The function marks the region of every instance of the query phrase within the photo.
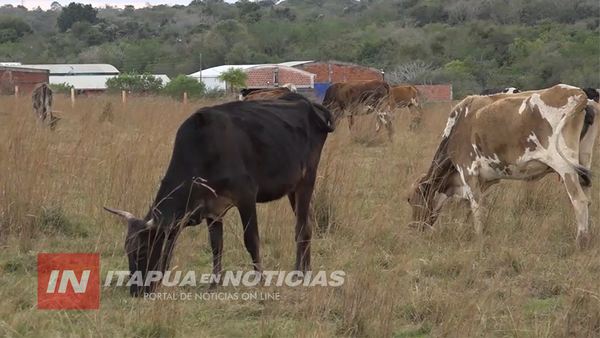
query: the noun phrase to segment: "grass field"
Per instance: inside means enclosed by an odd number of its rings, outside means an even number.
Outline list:
[[[123,245],[126,228],[123,221],[101,209],[103,205],[128,210],[142,218],[152,201],[170,158],[175,131],[195,107],[212,103],[192,102],[187,106],[165,99],[131,99],[124,108],[118,98],[80,98],[72,109],[68,98],[55,98],[55,109],[63,119],[54,133],[37,127],[28,99],[0,98],[0,171],[0,335],[8,337],[493,337],[600,337],[600,250],[598,230],[600,196],[595,188],[591,213],[592,247],[582,251],[577,248],[575,216],[564,188],[553,174],[536,183],[504,182],[490,190],[487,227],[482,238],[475,237],[463,204],[449,202],[434,231],[422,233],[408,228],[410,213],[405,194],[413,179],[428,167],[449,114],[449,103],[427,105],[423,130],[409,133],[407,111],[397,111],[394,144],[389,144],[383,128],[376,136],[374,115],[356,119],[356,133],[351,137],[345,120],[328,140],[322,157],[314,200],[317,224],[313,241],[312,270],[344,270],[347,279],[341,287],[254,287],[252,291],[280,293],[280,300],[154,301],[130,298],[128,287],[100,287],[100,310],[37,310],[36,253],[91,252],[100,253],[101,285],[108,270],[128,270]],[[295,259],[294,220],[287,198],[258,208],[264,270],[293,270]],[[204,274],[212,272],[212,256],[205,225],[187,228],[179,238],[171,266]],[[251,260],[243,245],[242,226],[235,208],[225,218],[224,270],[251,270]],[[158,292],[204,292],[205,284],[194,287],[172,287]],[[595,149],[593,186],[599,187],[600,157]],[[219,292],[245,292],[249,288],[228,286]]]

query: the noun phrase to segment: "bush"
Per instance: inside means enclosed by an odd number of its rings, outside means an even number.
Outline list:
[[[205,91],[205,86],[203,82],[201,82],[194,78],[189,77],[183,74],[179,74],[176,78],[172,79],[163,89],[163,94],[179,100],[183,100],[183,93],[187,91],[188,98],[192,99],[195,98],[201,98]]]
[[[61,83],[57,84],[50,84],[50,88],[56,93],[63,94],[70,94],[72,88],[74,88],[74,86],[66,83]]]
[[[162,80],[163,79],[157,78],[150,74],[138,74],[133,72],[131,73],[122,73],[106,81],[107,91],[109,92],[130,91],[136,93],[148,92],[153,93],[159,93],[163,87]]]

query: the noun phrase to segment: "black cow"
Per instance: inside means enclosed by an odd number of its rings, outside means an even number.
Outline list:
[[[330,112],[321,105],[313,103],[301,94],[289,93],[279,99],[271,100],[237,101],[199,109],[181,124],[177,132],[170,163],[151,208],[144,219],[138,219],[128,212],[104,208],[110,212],[128,219],[128,232],[125,244],[131,273],[141,271],[144,282],[149,271],[164,271],[168,268],[176,237],[184,226],[199,224],[205,218],[209,227],[209,236],[213,253],[213,274],[221,275],[221,257],[223,250],[223,229],[222,218],[231,207],[237,207],[244,227],[244,243],[251,256],[255,271],[262,272],[259,243],[256,203],[264,203],[277,200],[287,195],[296,216],[295,238],[297,243],[296,270],[310,271],[310,243],[312,235],[308,222],[309,206],[314,186],[322,149],[329,133],[335,131],[334,120]],[[130,294],[137,297],[143,292],[154,292],[157,281],[146,287],[131,285]],[[217,284],[211,283],[210,290],[216,288]]]
[[[35,85],[31,95],[33,108],[34,112],[36,115],[38,123],[43,124],[47,122],[51,130],[55,129],[56,125],[61,118],[54,116],[52,111],[53,97],[53,91],[47,83],[43,82]]]
[[[522,92],[520,90],[514,87],[507,87],[505,88],[499,88],[485,89],[479,94],[482,95],[490,95],[500,93],[509,93],[511,94],[518,93]]]
[[[600,100],[600,93],[597,89],[593,88],[582,88],[586,94],[589,100],[594,100],[592,101],[599,102]]]

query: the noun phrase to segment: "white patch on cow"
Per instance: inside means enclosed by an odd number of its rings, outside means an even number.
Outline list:
[[[470,201],[472,205],[478,206],[477,202],[474,199],[473,193],[469,185],[468,185],[465,177],[463,168],[459,166],[456,167],[460,175],[461,180],[463,185],[461,189],[462,196],[461,197]]]
[[[525,110],[528,106],[529,100],[529,98],[528,98],[524,100],[523,101],[519,109],[519,114],[522,115]]]
[[[465,107],[465,118],[467,116],[469,111],[469,107],[467,107],[469,106]]]
[[[457,111],[454,115],[454,117],[450,116],[447,121],[447,123],[443,133],[442,138],[447,138],[452,130],[456,122],[457,116],[458,116],[458,112]]]
[[[550,124],[552,131],[552,135],[537,135],[533,133],[526,139],[536,145],[534,149],[526,148],[524,154],[517,159],[515,166],[523,171],[525,167],[530,175],[534,175],[542,172],[543,167],[532,169],[528,164],[533,161],[537,161],[541,162],[557,171],[562,178],[566,172],[572,172],[572,167],[561,157],[556,148],[556,142],[558,137],[558,147],[560,147],[563,153],[575,158],[579,157],[565,144],[562,133],[558,132],[567,121],[562,117],[567,113],[577,104],[577,100],[573,97],[569,97],[566,104],[562,107],[556,108],[548,105],[542,100],[540,95],[536,93],[531,96],[529,102],[530,107],[538,106],[541,116]],[[540,137],[548,137],[548,149],[544,148],[539,140]],[[516,173],[512,176],[522,176]]]
[[[475,144],[471,144],[475,154],[471,156],[473,161],[470,167],[467,167],[467,171],[470,175],[475,176],[479,176],[487,180],[493,180],[505,177],[507,173],[494,167],[498,167],[492,164],[501,164],[501,161],[496,153],[493,158],[482,155]]]
[[[558,84],[559,87],[565,89],[580,89],[577,87],[565,84]]]

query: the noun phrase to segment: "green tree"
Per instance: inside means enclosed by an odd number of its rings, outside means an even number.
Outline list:
[[[194,78],[189,77],[183,74],[179,74],[176,78],[172,79],[164,88],[162,92],[166,95],[179,100],[183,99],[183,93],[187,91],[188,98],[192,99],[202,97],[205,91],[205,84],[201,82]]]
[[[84,21],[80,21],[73,24],[71,28],[71,34],[81,41],[86,42],[89,46],[98,45],[104,42],[104,36],[97,28],[93,26],[89,23]]]
[[[63,8],[61,13],[57,19],[57,23],[58,27],[61,32],[65,32],[72,27],[74,23],[82,21],[87,22],[94,25],[97,21],[97,10],[93,8],[91,4],[84,5],[80,3],[75,3],[71,2],[68,6]]]
[[[145,92],[158,93],[163,88],[162,79],[154,77],[153,75],[149,74],[128,73],[126,72],[109,79],[106,81],[107,91],[112,92],[117,92],[125,90],[138,93]]]
[[[23,19],[14,17],[0,17],[0,43],[13,42],[17,42],[21,38],[27,34],[33,33],[31,28]]]
[[[226,71],[220,74],[217,78],[221,81],[225,82],[226,86],[231,93],[238,89],[246,86],[246,84],[248,77],[246,72],[241,69],[232,67]]]

